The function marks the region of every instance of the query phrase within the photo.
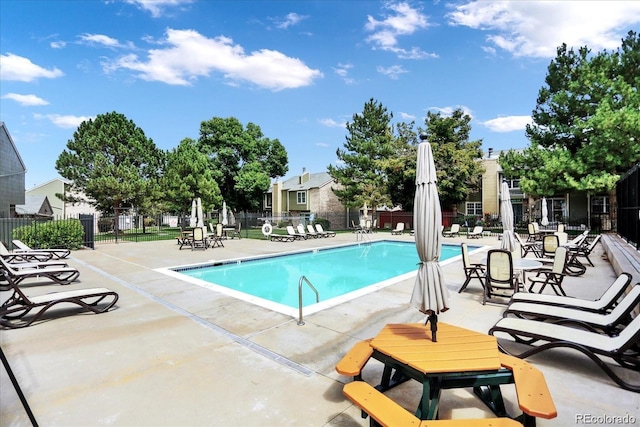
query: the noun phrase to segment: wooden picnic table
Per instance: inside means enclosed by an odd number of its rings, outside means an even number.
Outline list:
[[[417,380],[423,384],[423,393],[415,415],[422,420],[437,419],[441,392],[446,389],[471,387],[476,395],[499,417],[508,417],[500,388],[501,384],[515,384],[519,406],[523,413],[517,418],[526,426],[535,426],[535,417],[553,418],[558,415],[542,373],[527,362],[500,353],[495,337],[444,323],[438,323],[438,341],[432,342],[430,329],[422,324],[388,324],[369,343],[372,349],[371,357],[385,364],[380,385],[375,388],[383,392],[409,379]]]

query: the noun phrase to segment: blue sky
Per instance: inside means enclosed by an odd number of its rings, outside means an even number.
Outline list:
[[[483,139],[483,150],[528,147],[524,132],[549,63],[561,43],[576,47],[587,45],[594,51],[617,49],[629,29],[640,30],[640,1],[388,1],[210,1],[164,0],[55,1],[1,0],[0,11],[0,118],[7,126],[27,168],[26,189],[58,177],[54,163],[81,121],[115,110],[135,122],[160,149],[173,149],[185,137],[197,139],[201,122],[216,117],[235,117],[245,124],[252,122],[260,126],[267,137],[279,140],[289,152],[289,177],[303,171],[320,172],[337,162],[335,151],[343,146],[346,133],[345,125],[373,97],[394,114],[394,121],[413,121],[422,126],[428,110],[445,113],[460,107],[472,116],[472,139]]]

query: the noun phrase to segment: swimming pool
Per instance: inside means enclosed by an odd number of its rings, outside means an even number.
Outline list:
[[[304,275],[318,291],[320,302],[316,304],[315,293],[303,283],[303,307],[306,315],[374,291],[414,276],[418,268],[419,261],[414,242],[383,241],[370,243],[346,245],[256,258],[239,259],[209,264],[193,265],[164,269],[164,273],[201,286],[295,317],[298,309],[298,286],[300,278]],[[441,263],[452,262],[460,256],[460,245],[442,245]]]

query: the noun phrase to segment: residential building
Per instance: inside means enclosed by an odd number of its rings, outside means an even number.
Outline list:
[[[0,218],[6,218],[15,216],[15,206],[25,204],[25,177],[27,169],[14,143],[4,122],[0,122]]]
[[[487,222],[497,224],[499,220],[500,204],[500,183],[506,178],[509,185],[511,200],[514,212],[514,219],[516,224],[534,221],[540,222],[542,217],[542,198],[524,194],[520,188],[518,177],[505,177],[501,168],[498,161],[501,152],[489,148],[486,154],[481,160],[485,170],[480,191],[470,194],[466,201],[458,205],[458,211],[463,213],[467,216],[474,216]],[[604,194],[590,195],[584,192],[573,191],[546,197],[549,222],[553,224],[560,222],[575,226],[608,231],[615,228],[615,215],[610,209],[615,203],[611,200],[616,196],[608,193]]]
[[[338,186],[327,172],[313,173],[303,170],[302,174],[285,180],[274,182],[264,196],[263,209],[266,215],[275,219],[299,218],[303,220],[309,220],[312,215],[316,218],[323,218],[328,220],[332,228],[346,228],[348,210],[339,200],[331,189]]]
[[[47,196],[41,195],[25,195],[25,204],[15,206],[15,217],[30,218],[34,218],[38,217],[43,218],[51,218],[53,215],[53,210]]]
[[[65,196],[70,194],[70,186],[71,182],[62,178],[56,178],[34,187],[26,191],[26,196],[34,195],[47,197],[53,211],[53,218],[58,219],[72,217],[76,217],[80,214],[93,214],[97,212],[94,207],[88,203],[84,202],[65,202],[60,196]]]

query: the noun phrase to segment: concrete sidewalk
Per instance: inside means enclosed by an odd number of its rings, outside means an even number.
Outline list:
[[[86,313],[47,318],[25,329],[0,331],[1,345],[41,426],[276,426],[366,426],[370,424],[342,394],[342,384],[351,380],[335,373],[334,366],[356,341],[372,337],[387,323],[424,322],[424,316],[408,305],[414,282],[412,278],[304,318],[306,324],[298,327],[296,319],[163,275],[157,268],[355,242],[354,234],[340,234],[335,238],[283,243],[245,239],[224,241],[225,247],[201,251],[179,250],[174,241],[103,245],[94,250],[74,251],[70,263],[81,269],[80,281],[63,289],[105,286],[121,294],[114,311],[98,315]],[[634,416],[640,424],[640,398],[618,387],[585,357],[576,352],[557,350],[528,359],[543,371],[558,410],[558,418],[538,421],[538,426],[576,425],[578,416]],[[505,306],[496,304],[481,305],[481,287],[473,281],[463,294],[456,293],[464,279],[460,260],[444,267],[452,308],[439,316],[439,320],[485,333],[501,316]],[[600,244],[591,258],[597,265],[583,276],[564,279],[568,295],[596,299],[613,280],[616,272]],[[492,416],[470,390],[445,390],[439,413],[442,419]],[[0,373],[0,426],[29,426],[29,421],[3,368]],[[415,382],[407,382],[386,393],[409,409],[414,408],[423,388]],[[364,369],[364,379],[371,384],[378,384],[383,366],[372,359]],[[519,414],[513,386],[504,386],[504,392],[510,414]],[[61,290],[60,286],[36,284],[26,289],[31,295]],[[371,235],[373,239],[414,240],[410,237],[381,232]],[[467,242],[499,246],[496,236]],[[636,384],[640,379],[629,370],[615,369]],[[444,239],[446,244],[467,241],[464,237]],[[477,252],[471,259],[480,259],[487,254]]]

